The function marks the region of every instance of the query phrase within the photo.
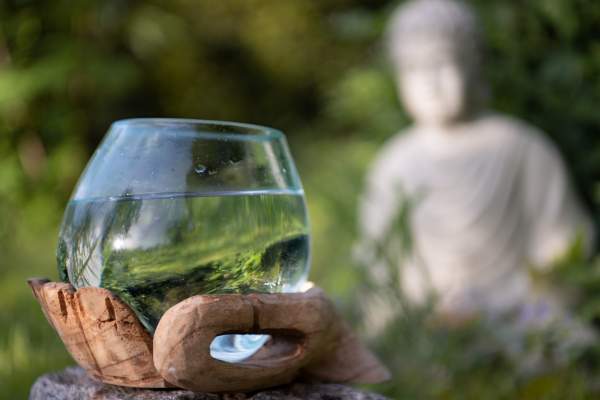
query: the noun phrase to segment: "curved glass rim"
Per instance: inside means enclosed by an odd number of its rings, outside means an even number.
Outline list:
[[[129,118],[113,121],[112,126],[144,126],[148,127],[166,125],[185,127],[196,129],[205,127],[206,131],[201,131],[195,132],[200,136],[211,136],[226,137],[239,140],[274,140],[284,138],[285,136],[282,131],[271,127],[256,124],[217,120],[190,119],[184,118],[164,118],[145,117],[141,118]]]

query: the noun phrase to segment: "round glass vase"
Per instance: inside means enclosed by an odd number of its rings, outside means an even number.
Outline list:
[[[130,119],[115,122],[87,165],[66,208],[60,233],[57,255],[60,278],[78,288],[91,286],[108,288],[131,307],[143,325],[152,333],[161,317],[168,308],[193,295],[262,292],[295,292],[306,281],[310,255],[308,219],[302,186],[283,133],[269,127],[227,122],[178,119]],[[224,335],[216,338],[211,345],[211,356],[224,361],[235,362],[247,359],[269,339],[267,335]]]

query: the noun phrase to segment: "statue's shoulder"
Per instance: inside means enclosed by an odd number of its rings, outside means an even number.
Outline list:
[[[495,112],[491,112],[481,116],[477,120],[477,124],[480,129],[500,134],[509,135],[529,135],[533,133],[535,134],[536,129],[533,126],[522,120],[512,116]]]
[[[415,128],[411,126],[400,131],[385,141],[379,153],[379,158],[393,158],[402,157],[413,153],[415,149],[419,146],[420,142],[418,139],[418,134]]]
[[[548,140],[547,136],[541,130],[521,119],[508,115],[500,113],[489,113],[479,118],[477,122],[479,129],[505,141],[521,145],[527,145],[547,147],[553,147],[552,143]]]
[[[485,117],[479,122],[484,125],[482,128],[488,131],[497,139],[496,142],[498,148],[503,148],[513,155],[520,155],[528,166],[538,165],[557,165],[562,163],[562,157],[557,147],[549,137],[541,130],[523,120],[514,117],[501,114],[492,114]]]
[[[372,175],[382,175],[392,174],[396,175],[414,163],[413,157],[421,153],[418,150],[420,142],[414,128],[410,127],[396,133],[386,141],[378,152],[374,161],[370,169]]]

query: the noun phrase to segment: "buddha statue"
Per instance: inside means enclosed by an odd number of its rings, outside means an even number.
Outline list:
[[[573,189],[564,163],[555,147],[542,132],[523,121],[488,109],[486,105],[488,91],[482,75],[482,43],[477,18],[467,5],[457,0],[411,0],[401,5],[391,18],[388,33],[388,46],[401,99],[414,124],[390,139],[379,153],[368,175],[360,212],[360,225],[365,241],[376,242],[391,234],[392,224],[403,204],[411,203],[409,225],[413,245],[410,253],[399,262],[401,286],[406,297],[413,303],[420,303],[434,295],[436,312],[457,317],[486,314],[501,315],[522,311],[524,306],[534,304],[552,319],[564,312],[560,298],[547,291],[538,293],[532,282],[531,271],[546,271],[580,239],[586,252],[592,252],[593,224]],[[372,318],[394,312],[378,307]],[[381,280],[386,275],[373,266],[375,278]]]

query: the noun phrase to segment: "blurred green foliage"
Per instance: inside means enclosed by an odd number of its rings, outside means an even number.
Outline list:
[[[398,2],[390,0],[207,0],[138,1],[108,0],[51,1],[7,0],[0,2],[0,310],[0,398],[24,398],[35,376],[71,362],[25,286],[25,277],[39,275],[56,278],[54,254],[58,227],[66,201],[89,156],[113,119],[138,116],[165,116],[233,120],[265,124],[285,130],[306,188],[312,222],[314,251],[312,279],[325,288],[351,316],[358,300],[352,293],[360,277],[352,267],[351,247],[356,235],[355,211],[365,169],[382,142],[409,122],[398,104],[380,41],[388,14]],[[559,144],[587,203],[594,207],[600,195],[600,111],[600,2],[593,0],[527,0],[523,1],[471,0],[482,16],[488,45],[486,73],[491,81],[495,107],[538,125]],[[439,347],[411,346],[420,336],[401,330],[383,336],[376,344],[394,368],[395,383],[380,388],[393,398],[532,399],[580,399],[598,396],[584,371],[569,369],[523,380],[490,361],[484,369],[476,362],[464,365],[456,361],[466,339],[443,333],[428,341]],[[566,282],[597,282],[598,268],[575,268],[579,277]],[[444,360],[443,368],[427,374],[412,365],[440,366],[431,360]],[[420,356],[405,364],[403,355],[412,347]]]

